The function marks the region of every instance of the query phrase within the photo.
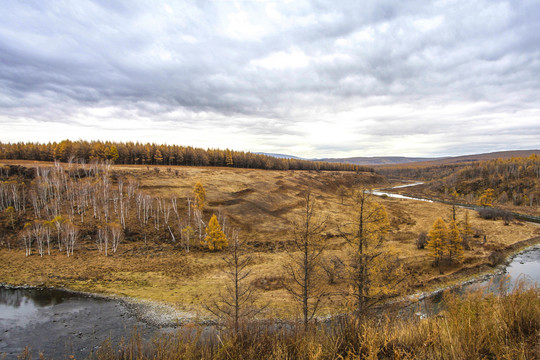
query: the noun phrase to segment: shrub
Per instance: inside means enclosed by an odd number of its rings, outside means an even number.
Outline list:
[[[424,249],[428,241],[428,237],[426,232],[421,232],[418,237],[416,241],[416,245],[418,249]]]
[[[508,225],[513,218],[513,216],[510,212],[500,209],[488,207],[484,207],[478,210],[478,215],[484,219],[491,220],[503,219],[505,223],[505,225]]]
[[[504,262],[505,261],[505,257],[503,253],[501,251],[497,250],[491,252],[488,258],[489,261],[491,266],[494,267]]]

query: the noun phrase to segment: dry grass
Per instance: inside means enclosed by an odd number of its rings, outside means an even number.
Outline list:
[[[507,296],[490,296],[486,298],[480,293],[470,295],[464,299],[446,298],[448,308],[442,315],[422,320],[411,318],[391,319],[387,318],[367,319],[361,322],[351,319],[343,319],[303,332],[294,326],[279,330],[275,323],[259,324],[245,324],[239,334],[224,333],[203,336],[197,331],[180,331],[176,334],[166,335],[156,338],[150,343],[145,343],[140,333],[134,334],[130,340],[117,346],[107,343],[99,349],[93,358],[100,359],[292,359],[531,359],[540,357],[540,350],[537,342],[540,329],[540,301],[538,288],[529,290],[518,289]]]
[[[337,191],[339,185],[353,186],[357,182],[365,186],[384,186],[376,175],[329,172],[285,171],[274,171],[222,168],[172,167],[170,173],[164,165],[159,173],[142,166],[119,166],[112,167],[118,176],[138,178],[143,190],[154,195],[184,198],[191,194],[194,185],[198,180],[204,185],[207,195],[205,218],[209,219],[212,213],[220,211],[228,216],[232,225],[240,229],[240,236],[246,239],[255,258],[249,281],[255,284],[262,304],[269,301],[273,316],[291,316],[295,311],[286,292],[280,288],[278,279],[283,275],[282,266],[286,258],[282,250],[291,238],[290,224],[300,209],[301,191],[309,186],[316,197],[319,217],[328,219],[326,255],[344,257],[346,253],[344,241],[338,237],[337,225],[346,221],[352,210],[352,203],[347,198],[343,205]],[[0,250],[0,282],[17,285],[66,286],[70,289],[168,302],[183,310],[201,312],[203,303],[224,287],[221,254],[197,251],[186,254],[167,243],[168,238],[159,243],[123,242],[117,256],[105,257],[97,252],[93,243],[82,244],[73,257],[68,258],[58,253],[41,258],[36,255],[26,258],[21,250]],[[451,207],[443,204],[387,198],[378,200],[387,208],[392,226],[387,245],[398,249],[409,275],[409,286],[422,290],[464,277],[487,269],[487,257],[492,250],[504,248],[539,234],[539,227],[532,224],[513,222],[505,227],[502,221],[485,221],[470,212],[472,227],[487,238],[487,244],[474,246],[474,250],[467,251],[463,264],[445,270],[443,278],[433,266],[426,250],[417,250],[415,243],[418,234],[429,229],[439,215],[448,221],[451,215]],[[344,305],[338,298],[324,305],[327,313],[341,311]],[[344,281],[338,281],[330,290],[337,292],[346,288]],[[465,210],[457,209],[458,220],[463,219]]]

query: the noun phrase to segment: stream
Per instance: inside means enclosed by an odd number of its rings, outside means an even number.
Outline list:
[[[103,341],[110,339],[113,344],[117,344],[123,337],[129,337],[134,327],[145,332],[145,339],[163,331],[173,331],[173,328],[160,328],[138,319],[132,308],[122,301],[112,300],[54,289],[18,288],[0,287],[0,360],[5,353],[7,359],[16,359],[27,345],[31,346],[32,358],[39,358],[39,353],[43,352],[46,358],[64,358],[66,354],[73,354],[79,359],[87,357],[91,352],[95,352]],[[520,279],[525,280],[529,287],[540,282],[540,245],[536,245],[514,256],[501,272],[493,277],[461,286],[451,290],[460,294],[476,290],[480,287],[487,287],[487,291],[498,293],[502,283],[506,289],[511,291]],[[414,314],[420,317],[425,317],[438,313],[444,306],[442,292],[429,296],[406,308],[402,314]],[[203,332],[208,334],[213,330],[208,325]]]
[[[479,280],[473,280],[450,290],[454,294],[462,295],[482,289],[486,294],[490,293],[497,294],[504,292],[509,293],[519,286],[526,288],[536,287],[540,282],[540,245],[536,245],[514,255],[509,263],[496,274],[492,276],[487,276]],[[409,314],[413,313],[422,318],[428,317],[438,313],[444,308],[444,292],[440,291],[430,295],[414,304],[406,307],[402,314]]]
[[[482,288],[486,292],[498,294],[502,291],[510,292],[520,283],[527,287],[536,286],[540,283],[540,245],[536,245],[521,252],[513,256],[509,262],[502,271],[494,276],[479,281],[475,281],[459,286],[451,291],[460,294],[475,291]],[[423,317],[429,316],[438,313],[444,305],[442,302],[443,298],[443,292],[441,291],[429,296],[408,308],[412,308],[417,309],[416,315]],[[419,201],[434,202],[433,200],[403,195],[381,190],[373,190],[369,192],[374,195],[379,196]],[[397,189],[406,187],[410,187],[423,184],[422,182],[416,182],[392,187],[391,189]]]
[[[142,320],[136,316],[133,307],[122,301],[113,300],[55,289],[15,288],[0,286],[0,359],[16,359],[27,345],[31,347],[32,358],[38,358],[41,352],[48,358],[64,358],[66,354],[72,354],[79,359],[86,357],[97,349],[105,340],[110,339],[113,344],[117,344],[123,337],[129,337],[135,327],[145,333],[145,339],[161,331],[172,331],[172,328],[162,329]],[[514,256],[499,274],[483,281],[478,281],[461,286],[453,290],[462,293],[488,286],[488,291],[497,292],[503,286],[510,290],[515,286],[518,280],[523,279],[530,285],[540,283],[540,245],[536,245]],[[422,317],[437,313],[442,306],[442,293],[437,293],[422,300],[410,307],[408,311]],[[372,191],[374,195],[416,200],[422,200],[384,191]],[[419,185],[408,184],[400,187]],[[205,331],[211,331],[209,326]]]
[[[415,200],[418,201],[433,202],[433,201],[429,199],[417,198],[399,194],[382,190],[383,189],[377,189],[369,191],[370,194],[378,196],[394,198],[399,199]],[[424,184],[422,183],[424,182],[417,182],[413,183],[410,183],[402,185],[395,186],[390,189],[398,189],[402,188],[415,186]]]

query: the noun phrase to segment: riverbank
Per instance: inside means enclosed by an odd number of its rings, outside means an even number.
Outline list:
[[[209,316],[205,316],[198,312],[180,310],[172,304],[161,301],[155,301],[131,297],[75,290],[65,287],[53,287],[49,289],[62,291],[75,296],[94,299],[118,302],[127,309],[130,315],[135,317],[139,321],[156,328],[173,328],[190,324],[206,326],[217,325],[216,320]],[[507,247],[501,252],[506,260],[496,266],[491,266],[488,262],[470,267],[459,269],[453,273],[437,277],[426,285],[427,290],[404,296],[398,299],[392,300],[382,307],[389,306],[406,307],[423,300],[437,295],[445,291],[472,284],[483,282],[503,273],[512,260],[518,255],[540,246],[540,236],[518,242]],[[0,283],[0,287],[11,289],[43,289],[43,287],[26,285],[16,285]],[[328,319],[325,315],[320,320]]]
[[[9,285],[5,288],[25,294],[32,291],[36,293],[43,291],[48,294],[38,296],[40,302],[39,309],[30,314],[20,313],[14,324],[3,323],[0,311],[0,331],[3,335],[0,339],[0,357],[2,353],[10,357],[20,355],[27,343],[33,346],[28,351],[36,357],[42,352],[49,358],[57,358],[69,353],[83,358],[100,350],[101,344],[123,344],[122,338],[131,337],[140,342],[149,343],[150,339],[161,339],[164,333],[172,334],[173,338],[198,334],[206,339],[212,339],[216,329],[216,322],[208,319],[204,320],[193,314],[177,310],[173,306],[159,302],[75,291],[64,288],[58,289],[43,289],[29,286],[15,287]],[[423,301],[423,305],[400,314],[409,314],[399,318],[410,325],[415,321],[411,314],[424,315],[415,309],[421,308],[430,313],[430,306],[425,303],[445,291],[484,282],[495,276],[502,274],[515,258],[540,249],[540,236],[514,244],[506,249],[507,260],[488,273],[460,282],[442,287],[430,292],[423,292],[410,295],[397,301],[393,301],[380,307],[381,312],[412,307]],[[270,338],[284,323],[289,324],[287,328],[294,328],[295,321],[274,320],[258,324],[260,330],[273,323]],[[337,318],[319,317],[319,323],[323,322],[332,327],[343,326]],[[27,304],[19,298],[18,302],[23,312]],[[8,297],[3,294],[0,298],[0,310],[2,305]],[[133,336],[135,328],[139,334]],[[48,293],[57,292],[53,297]],[[54,335],[50,336],[49,331],[53,331]],[[175,329],[181,329],[177,335]]]
[[[130,316],[134,316],[137,320],[153,327],[160,328],[172,328],[189,324],[212,325],[216,323],[213,319],[207,318],[203,318],[198,314],[194,312],[182,311],[169,304],[161,302],[135,298],[131,297],[122,297],[111,294],[96,293],[73,290],[66,287],[45,287],[25,285],[19,285],[15,286],[11,284],[0,283],[0,288],[11,290],[34,290],[38,291],[45,290],[61,292],[70,297],[87,299],[99,301],[106,301],[119,303],[129,312]]]
[[[540,329],[540,300],[538,288],[526,290],[519,289],[506,295],[485,298],[474,292],[463,297],[448,298],[448,307],[443,314],[425,319],[410,317],[382,317],[358,319],[342,317],[332,322],[330,326],[311,326],[305,331],[295,327],[280,327],[275,323],[242,323],[238,333],[227,331],[207,336],[192,332],[188,334],[181,332],[158,336],[147,342],[138,332],[120,343],[107,342],[90,358],[103,360],[134,359],[206,359],[210,360],[241,359],[337,359],[475,359],[479,358],[522,359],[540,358],[540,351],[537,342]]]
[[[508,247],[502,252],[505,259],[500,265],[492,266],[488,263],[475,266],[474,268],[462,269],[453,274],[450,279],[447,278],[446,284],[429,291],[424,291],[412,294],[391,302],[392,305],[396,305],[402,307],[407,307],[424,300],[439,295],[444,292],[471,285],[484,283],[497,276],[505,274],[507,268],[516,257],[523,254],[540,249],[540,236],[534,238],[528,239],[512,245]],[[470,273],[474,270],[478,270],[480,272]]]

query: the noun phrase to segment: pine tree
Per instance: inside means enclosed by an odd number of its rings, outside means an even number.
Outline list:
[[[215,213],[210,220],[207,227],[205,228],[206,236],[201,242],[201,245],[211,250],[220,250],[228,246],[228,242],[226,237],[222,230],[220,226]]]
[[[430,252],[431,256],[435,257],[435,264],[439,266],[439,270],[441,271],[442,259],[444,255],[448,250],[448,244],[447,240],[448,236],[448,231],[447,227],[442,218],[438,218],[435,222],[432,228],[428,234],[429,240],[426,247]]]

